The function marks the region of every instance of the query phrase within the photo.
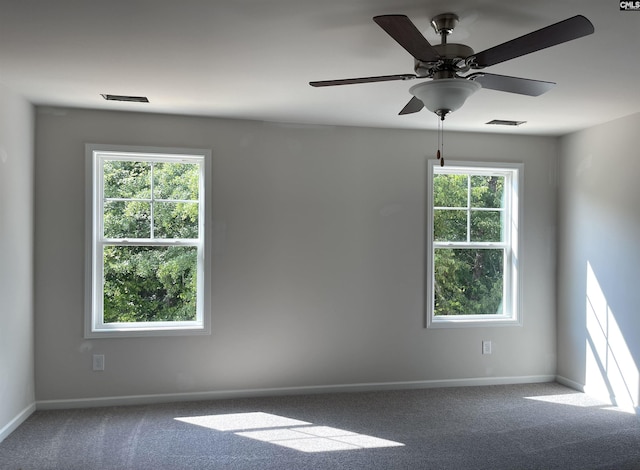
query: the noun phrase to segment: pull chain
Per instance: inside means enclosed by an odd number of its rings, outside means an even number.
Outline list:
[[[440,163],[441,167],[444,167],[445,160],[444,159],[444,117],[443,117],[440,122],[441,142],[441,156]]]
[[[437,158],[440,162],[441,167],[445,166],[444,165],[444,141],[443,124],[444,118],[440,118],[438,122],[438,144],[437,155],[436,153]]]
[[[442,159],[441,158],[441,152],[440,148],[441,142],[441,123],[439,119],[438,121],[437,136],[438,140],[437,147],[437,153],[436,155],[438,160]]]

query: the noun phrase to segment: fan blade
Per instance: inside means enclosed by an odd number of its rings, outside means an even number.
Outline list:
[[[382,15],[372,18],[376,23],[416,59],[423,62],[431,62],[439,60],[441,58],[437,51],[427,40],[408,17],[404,15]]]
[[[417,76],[413,74],[399,74],[395,75],[391,75],[367,77],[346,79],[315,81],[309,82],[310,85],[314,87],[319,87],[343,85],[389,81],[400,80],[408,80],[417,78]]]
[[[546,27],[473,55],[468,58],[467,62],[473,68],[481,68],[490,66],[518,57],[588,35],[594,32],[593,24],[581,14]]]
[[[531,96],[538,96],[548,91],[555,86],[554,82],[541,81],[516,77],[484,73],[481,72],[467,76],[466,79],[472,79],[481,84],[483,88]]]
[[[411,114],[421,111],[424,106],[423,102],[418,98],[414,96],[400,112],[399,115]]]

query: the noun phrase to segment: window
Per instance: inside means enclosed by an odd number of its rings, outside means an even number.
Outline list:
[[[209,332],[209,236],[206,232],[206,221],[211,220],[208,203],[210,152],[202,150],[157,149],[87,145],[87,291],[85,333],[87,337],[156,335],[163,334],[203,334]]]
[[[519,263],[518,253],[519,219],[521,199],[519,192],[522,176],[522,165],[507,164],[447,163],[446,167],[440,167],[437,162],[429,162],[428,171],[429,190],[427,235],[427,327],[479,326],[520,324],[518,267]]]

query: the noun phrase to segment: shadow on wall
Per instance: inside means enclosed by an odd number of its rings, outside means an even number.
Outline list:
[[[616,313],[606,295],[591,262],[587,261],[586,266],[586,346],[585,369],[585,392],[602,397],[607,397],[617,406],[627,409],[638,409],[640,397],[640,375],[637,358],[635,360],[624,331],[628,331],[627,336],[635,333],[621,327],[616,317]]]

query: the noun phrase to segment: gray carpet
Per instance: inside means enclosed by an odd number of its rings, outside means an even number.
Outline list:
[[[332,394],[190,402],[156,405],[36,412],[0,445],[0,469],[5,470],[65,470],[258,469],[262,470],[343,469],[640,469],[640,417],[613,408],[558,384],[537,384]]]

